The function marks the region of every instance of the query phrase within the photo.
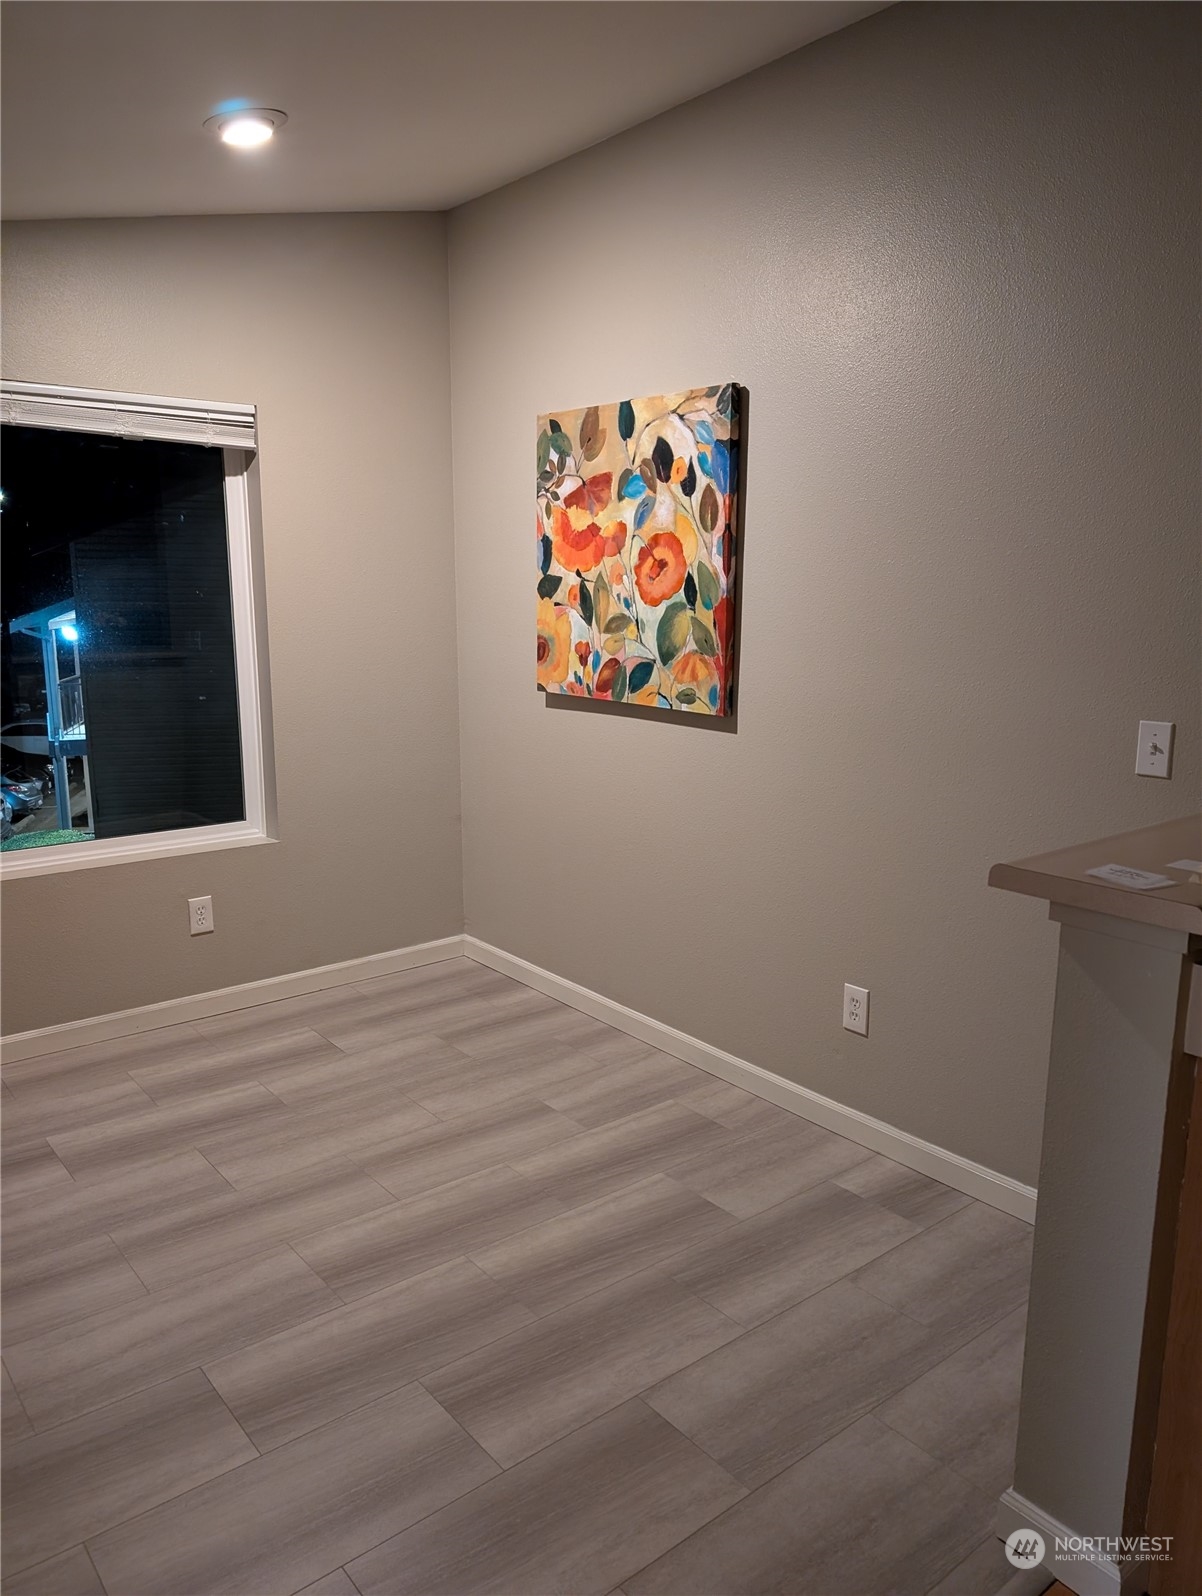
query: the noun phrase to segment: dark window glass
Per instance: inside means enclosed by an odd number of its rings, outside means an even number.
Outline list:
[[[244,814],[222,452],[199,446],[5,426],[2,430],[3,700],[0,733],[6,777],[43,785],[43,804],[14,819],[5,849],[91,837],[104,838],[240,821]]]

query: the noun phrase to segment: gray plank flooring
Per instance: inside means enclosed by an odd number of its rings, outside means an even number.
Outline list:
[[[991,1533],[993,1505],[1010,1478],[1030,1246],[1029,1227],[480,966],[454,961],[4,1066],[4,1589],[16,1596],[729,1596],[992,1596],[1008,1568]]]
[[[85,1548],[80,1546],[4,1579],[6,1596],[107,1596]]]

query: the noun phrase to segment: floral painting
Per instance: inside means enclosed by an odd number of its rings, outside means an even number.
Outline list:
[[[721,717],[733,709],[736,495],[738,488],[738,389],[730,384],[540,416],[537,449],[537,681],[544,691]]]

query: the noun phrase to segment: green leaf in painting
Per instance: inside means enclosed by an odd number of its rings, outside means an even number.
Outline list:
[[[540,539],[540,561],[541,569],[544,574],[548,571],[551,561],[553,549],[552,540],[545,533]]]
[[[724,416],[730,414],[732,406],[732,385],[728,383],[723,386],[716,399],[714,407],[715,411]]]
[[[549,599],[553,598],[561,584],[562,578],[557,575],[548,574],[543,576],[539,581],[537,591],[540,599]]]
[[[720,596],[720,585],[717,577],[711,568],[702,561],[698,561],[697,568],[697,578],[699,593],[702,605],[708,610],[713,610]]]
[[[629,669],[628,691],[633,695],[643,690],[649,682],[655,669],[653,662],[642,658]]]
[[[579,604],[580,612],[586,626],[591,627],[593,623],[593,603],[591,594],[586,582],[582,579],[579,585]]]
[[[549,462],[551,442],[551,436],[549,431],[545,430],[540,433],[537,448],[537,471],[541,476]]]
[[[623,469],[618,478],[617,492],[617,496],[620,500],[625,494],[625,490],[633,475],[632,470],[628,467]]]
[[[614,681],[612,691],[612,698],[616,701],[624,700],[627,689],[627,671],[624,664],[620,666]]]
[[[600,452],[606,440],[606,429],[600,426],[598,407],[592,406],[585,412],[580,429],[580,439],[582,458],[585,462],[593,460]]]
[[[683,597],[690,610],[695,609],[698,596],[698,587],[691,571],[686,573],[683,588]]]
[[[628,401],[624,401],[619,405],[618,414],[618,426],[620,437],[625,441],[629,441],[633,434],[635,425],[635,418],[632,404]]]
[[[693,615],[691,619],[691,631],[694,643],[699,653],[708,658],[716,658],[718,652],[716,640],[711,630],[699,616]]]
[[[701,497],[699,508],[699,516],[703,530],[708,533],[713,531],[717,523],[720,512],[720,505],[717,493],[711,483],[707,483]]]
[[[599,574],[594,583],[593,596],[593,604],[596,623],[603,630],[607,629],[607,624],[611,617],[613,608],[612,596],[607,582],[603,574]]]
[[[692,686],[687,686],[679,689],[676,694],[676,699],[678,703],[687,705],[696,702],[697,696],[696,691]]]
[[[656,639],[658,655],[665,665],[670,664],[680,653],[687,643],[690,633],[690,614],[685,604],[678,601],[668,606],[661,617],[657,629]]]
[[[620,611],[609,616],[605,622],[601,624],[604,632],[609,635],[618,635],[624,633],[630,624],[630,616]]]
[[[565,432],[558,431],[551,434],[551,449],[562,459],[570,455],[572,451],[571,442]]]

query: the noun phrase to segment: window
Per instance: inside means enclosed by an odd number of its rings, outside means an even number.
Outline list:
[[[3,385],[0,545],[4,567],[0,733],[3,773],[3,873],[16,874],[264,840],[266,827],[261,626],[257,628],[247,479],[255,441],[254,409],[7,383]]]

